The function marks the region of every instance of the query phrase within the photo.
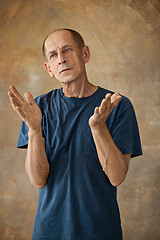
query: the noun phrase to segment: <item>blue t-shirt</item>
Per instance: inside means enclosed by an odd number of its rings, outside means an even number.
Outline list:
[[[99,87],[97,91],[89,97],[81,98],[69,98],[63,95],[62,88],[54,90],[35,99],[42,112],[42,127],[43,135],[46,140],[46,153],[50,166],[50,171],[47,183],[45,187],[39,190],[39,197],[37,213],[35,219],[33,235],[33,240],[122,240],[122,235],[121,224],[117,200],[117,188],[112,185],[103,170],[98,158],[96,149],[88,122],[91,115],[93,115],[95,107],[100,105],[102,100],[107,93],[114,93]],[[116,145],[123,154],[131,153],[131,156],[134,157],[142,154],[138,127],[134,110],[132,105],[128,98],[123,96],[108,118],[106,122],[108,128]],[[28,141],[28,129],[24,122],[22,122],[17,147],[26,149]]]

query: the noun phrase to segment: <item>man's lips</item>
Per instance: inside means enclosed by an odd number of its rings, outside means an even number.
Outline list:
[[[62,69],[60,72],[60,73],[73,69],[71,68],[65,68],[67,69]]]

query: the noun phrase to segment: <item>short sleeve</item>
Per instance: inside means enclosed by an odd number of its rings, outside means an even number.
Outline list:
[[[17,148],[19,148],[26,149],[28,146],[28,128],[26,124],[22,121],[22,123],[20,129],[18,140],[17,144]]]
[[[128,98],[124,97],[123,97],[116,109],[115,118],[111,129],[111,133],[113,140],[116,145],[121,151],[124,154],[131,154],[131,157],[134,157],[142,155],[142,151],[139,132],[138,125],[134,109],[132,104]]]

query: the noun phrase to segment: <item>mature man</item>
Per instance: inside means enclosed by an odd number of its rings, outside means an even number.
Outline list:
[[[18,147],[23,148],[28,148],[25,167],[28,175],[31,181],[39,189],[39,199],[33,234],[33,240],[122,240],[122,233],[119,212],[116,197],[116,187],[123,182],[126,177],[129,166],[130,157],[134,157],[142,154],[140,141],[137,123],[133,107],[128,98],[96,86],[89,82],[86,73],[85,64],[89,61],[90,55],[89,48],[85,44],[80,34],[73,30],[67,29],[58,29],[51,33],[45,40],[43,44],[43,51],[45,58],[45,66],[50,76],[57,78],[63,88],[53,90],[48,93],[38,97],[34,100],[30,93],[26,91],[25,96],[28,103],[24,100],[20,93],[12,85],[9,95],[13,108],[23,120],[18,141]]]

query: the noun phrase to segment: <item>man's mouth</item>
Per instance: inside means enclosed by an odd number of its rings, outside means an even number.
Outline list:
[[[60,73],[65,72],[72,69],[73,68],[68,68],[61,70]]]

